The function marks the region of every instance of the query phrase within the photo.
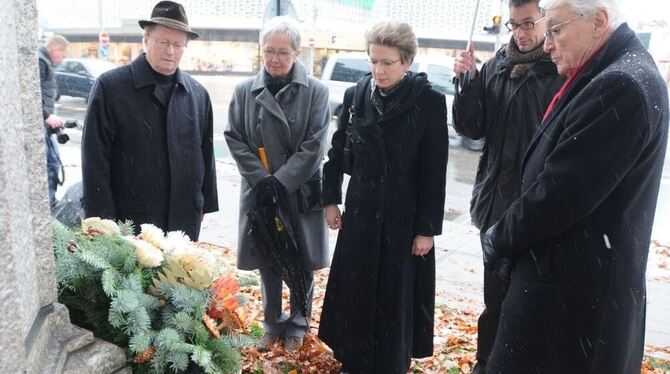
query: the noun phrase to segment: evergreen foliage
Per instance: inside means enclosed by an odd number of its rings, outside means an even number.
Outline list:
[[[224,336],[219,339],[212,338],[203,323],[203,317],[207,311],[211,295],[208,289],[194,289],[180,283],[162,282],[151,295],[148,291],[161,268],[146,268],[138,264],[135,246],[120,235],[90,235],[69,229],[58,222],[53,222],[53,237],[59,300],[69,308],[73,322],[94,332],[96,336],[126,348],[128,357],[140,355],[155,349],[150,359],[143,363],[135,363],[133,369],[137,373],[193,372],[216,373],[236,373],[240,368],[241,357],[237,349],[253,342],[252,338]],[[118,224],[122,235],[133,235],[132,221]]]

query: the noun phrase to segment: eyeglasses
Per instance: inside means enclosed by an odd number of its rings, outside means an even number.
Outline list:
[[[554,40],[557,35],[559,35],[561,27],[566,25],[584,16],[582,15],[584,14],[580,14],[566,21],[559,23],[548,28],[545,33],[545,37],[550,40]]]
[[[367,61],[369,65],[373,67],[376,66],[380,65],[384,68],[389,68],[396,63],[400,61],[401,61],[401,59],[393,60],[374,60],[368,59]]]
[[[544,20],[545,18],[546,17],[542,17],[534,21],[527,21],[519,23],[518,23],[511,21],[511,20],[505,23],[506,28],[510,31],[514,31],[518,29],[520,29],[526,31],[533,29],[536,24]]]
[[[183,44],[178,42],[174,42],[164,39],[156,39],[155,41],[160,47],[161,48],[166,50],[171,46],[173,47],[175,51],[182,52],[186,49],[186,44]]]
[[[281,60],[286,60],[293,56],[295,52],[293,51],[281,51],[267,50],[263,50],[263,56],[267,59],[271,59],[274,57],[276,57]]]

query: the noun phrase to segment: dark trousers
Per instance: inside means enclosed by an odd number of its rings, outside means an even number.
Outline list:
[[[496,338],[502,305],[509,288],[509,281],[502,278],[496,273],[490,272],[484,269],[484,298],[485,308],[478,320],[478,331],[477,352],[476,356],[479,366],[483,366],[488,359],[493,347]]]
[[[57,202],[56,193],[59,183],[59,178],[60,166],[61,164],[56,143],[45,131],[46,160],[48,184],[49,203],[51,208],[53,209]]]

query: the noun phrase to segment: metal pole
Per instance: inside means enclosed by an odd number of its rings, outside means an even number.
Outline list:
[[[455,80],[456,87],[458,94],[462,93],[463,89],[467,86],[472,78],[470,72],[471,71],[466,71],[461,78],[457,77]],[[472,21],[469,36],[465,50],[469,52],[473,42],[472,41],[475,27],[477,18],[478,11],[480,3],[480,0],[477,0],[475,8],[475,12]]]
[[[277,14],[275,15],[280,16],[281,16],[281,0],[276,0],[276,4]]]
[[[103,15],[102,0],[98,0],[98,8],[99,28],[99,34],[103,32],[104,31],[103,20]],[[98,58],[102,60],[103,57],[101,53],[101,47],[100,40],[98,40]]]

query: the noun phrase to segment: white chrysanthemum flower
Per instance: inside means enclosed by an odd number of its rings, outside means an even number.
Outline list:
[[[106,219],[102,219],[98,217],[90,217],[82,220],[81,227],[83,232],[88,232],[91,228],[99,232],[103,235],[119,235],[121,234],[120,230],[118,226],[114,221]]]
[[[151,244],[155,247],[162,250],[166,250],[166,246],[165,235],[161,229],[152,224],[141,224],[141,231],[138,238],[147,242]]]
[[[136,257],[139,264],[146,267],[156,267],[160,266],[164,258],[163,252],[152,244],[146,241],[137,239],[133,237],[123,237],[130,242],[135,246],[136,252]]]
[[[165,246],[164,251],[173,255],[178,255],[183,252],[188,250],[192,243],[189,238],[183,231],[172,231],[167,234],[165,241]]]

